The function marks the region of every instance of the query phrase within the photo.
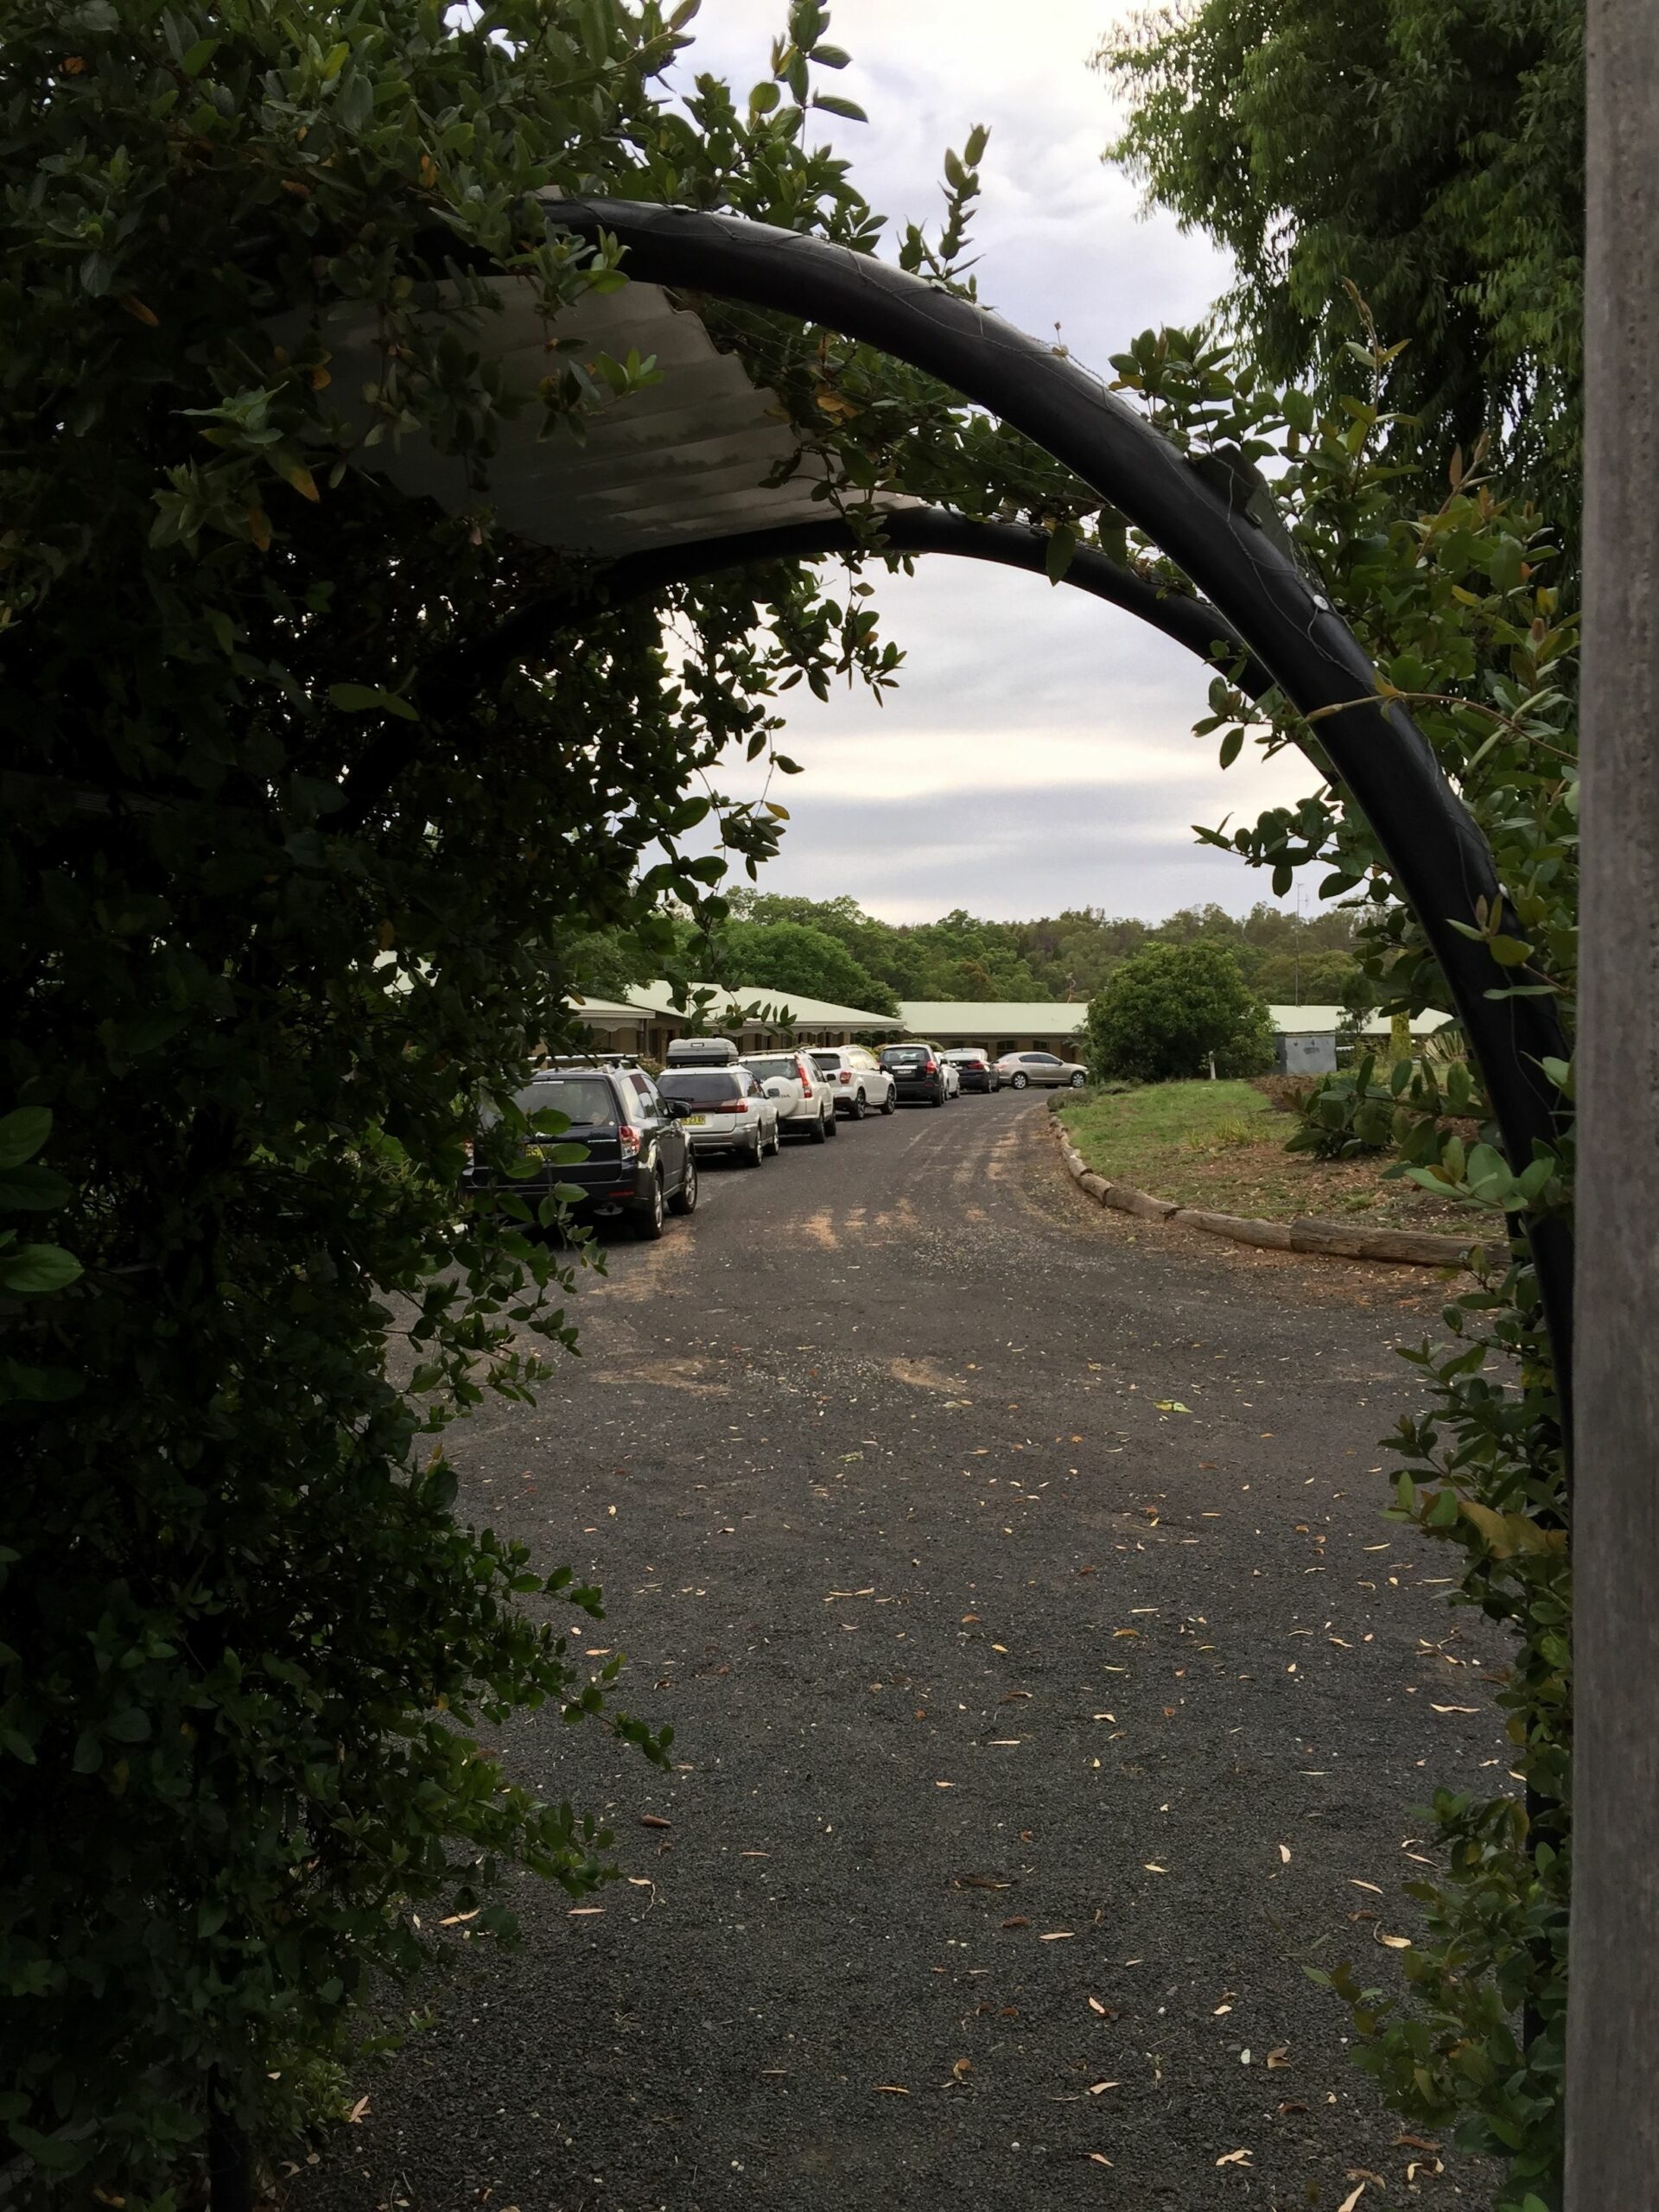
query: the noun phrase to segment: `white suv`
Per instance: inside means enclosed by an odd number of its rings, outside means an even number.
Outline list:
[[[702,1067],[671,1065],[657,1081],[661,1096],[679,1102],[685,1109],[678,1118],[695,1154],[730,1151],[742,1166],[756,1169],[768,1154],[776,1155],[781,1145],[777,1106],[747,1066],[733,1065]]]
[[[867,1048],[858,1046],[813,1047],[807,1056],[833,1090],[836,1109],[855,1121],[861,1120],[871,1108],[890,1116],[895,1109],[897,1086],[895,1079]]]
[[[741,1064],[757,1078],[766,1096],[775,1102],[779,1129],[805,1135],[812,1142],[820,1144],[836,1134],[837,1126],[833,1089],[807,1056],[797,1049],[746,1054]]]

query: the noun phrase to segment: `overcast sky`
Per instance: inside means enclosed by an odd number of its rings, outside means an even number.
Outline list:
[[[1024,575],[938,558],[879,585],[884,626],[908,657],[899,687],[880,709],[861,690],[821,705],[797,691],[785,748],[805,769],[782,789],[791,824],[761,887],[822,897],[849,892],[870,911],[896,921],[930,918],[958,905],[986,916],[1019,919],[1080,905],[1155,919],[1179,906],[1211,899],[1240,912],[1268,892],[1264,876],[1192,840],[1191,825],[1297,798],[1314,779],[1297,756],[1217,769],[1214,742],[1192,737],[1208,680],[1191,657],[1116,610]],[[1074,355],[1099,370],[1141,328],[1195,320],[1226,286],[1228,263],[1165,216],[1141,217],[1135,187],[1098,157],[1114,127],[1114,104],[1088,56],[1120,9],[1105,0],[836,0],[830,36],[853,54],[853,65],[830,83],[866,108],[868,125],[815,115],[814,128],[851,160],[865,195],[894,222],[937,217],[940,157],[980,122],[992,130],[975,235],[981,297],[1020,327],[1048,336],[1056,323]],[[766,72],[770,41],[786,16],[783,0],[704,0],[688,67],[728,76],[741,97]]]

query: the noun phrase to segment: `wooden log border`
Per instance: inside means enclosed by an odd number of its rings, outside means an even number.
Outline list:
[[[1448,1236],[1397,1230],[1367,1230],[1313,1217],[1276,1222],[1188,1207],[1107,1179],[1090,1169],[1058,1118],[1052,1121],[1067,1172],[1082,1190],[1098,1205],[1147,1219],[1177,1224],[1249,1246],[1306,1255],[1446,1268],[1467,1267],[1471,1242]]]

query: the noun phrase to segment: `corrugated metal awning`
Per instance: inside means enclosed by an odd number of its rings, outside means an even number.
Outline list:
[[[551,321],[539,314],[536,286],[525,279],[497,276],[483,283],[499,303],[464,339],[500,365],[508,389],[529,400],[503,427],[499,451],[487,467],[488,496],[504,528],[526,539],[594,556],[617,556],[701,538],[732,536],[825,517],[826,505],[811,493],[828,475],[823,458],[809,453],[787,482],[765,480],[797,453],[799,441],[775,394],[753,384],[738,357],[718,351],[696,312],[674,304],[662,286],[635,282],[615,292],[590,295]],[[584,416],[585,439],[556,423],[550,434],[537,390],[557,362],[552,346],[571,339],[581,341],[581,358],[654,356],[662,380]],[[372,305],[336,307],[323,325],[338,408],[350,425],[365,435],[376,418],[361,391],[384,375],[382,329]],[[359,448],[356,461],[413,496],[429,496],[453,511],[468,499],[466,465],[414,435]],[[454,287],[429,287],[423,304],[435,316],[454,308]],[[919,503],[887,494],[884,508]]]

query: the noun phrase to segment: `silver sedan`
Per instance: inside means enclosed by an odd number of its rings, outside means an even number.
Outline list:
[[[1087,1070],[1079,1064],[1065,1062],[1054,1054],[1041,1051],[1005,1053],[995,1065],[1001,1082],[1016,1090],[1035,1085],[1081,1088],[1087,1084]]]

